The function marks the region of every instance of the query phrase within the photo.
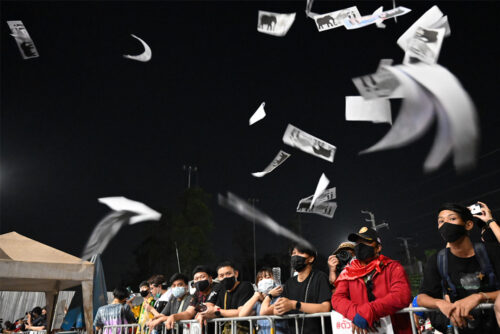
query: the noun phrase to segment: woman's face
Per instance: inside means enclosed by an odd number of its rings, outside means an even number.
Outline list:
[[[439,213],[438,218],[438,230],[444,223],[448,223],[456,225],[465,225],[465,222],[464,222],[459,214],[453,211],[449,210],[444,210]]]
[[[259,273],[257,276],[257,282],[256,282],[257,284],[260,280],[265,279],[273,279],[273,277],[272,273],[266,271]]]

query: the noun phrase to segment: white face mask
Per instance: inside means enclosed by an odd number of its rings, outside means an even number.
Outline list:
[[[258,291],[262,293],[268,293],[274,286],[274,280],[272,279],[263,279],[258,282]]]

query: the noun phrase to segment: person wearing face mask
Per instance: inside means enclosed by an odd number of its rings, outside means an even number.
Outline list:
[[[257,274],[256,281],[257,289],[254,294],[242,307],[239,312],[239,317],[259,315],[274,315],[274,307],[273,305],[283,290],[281,286],[276,286],[273,277],[272,269],[264,266]],[[270,334],[271,330],[270,324],[268,320],[257,320],[258,334]],[[286,321],[278,320],[275,323],[275,334],[288,334],[288,325]]]
[[[238,281],[239,272],[231,262],[227,261],[220,264],[217,268],[217,274],[222,288],[218,295],[215,305],[211,304],[208,307],[206,311],[200,313],[196,317],[200,323],[205,323],[207,319],[230,317],[238,317],[239,313],[243,306],[252,296],[254,292],[252,284],[246,281]],[[237,334],[249,333],[248,323],[237,323]],[[224,325],[223,334],[227,333],[231,333],[231,325],[229,322]]]
[[[154,318],[148,325],[151,329],[155,328],[159,332],[161,331],[162,323],[167,320],[168,316],[186,311],[186,310],[190,304],[192,297],[189,293],[188,284],[188,278],[185,274],[177,273],[170,278],[170,285],[172,292],[172,296],[159,315]],[[182,327],[181,330],[182,333]]]
[[[410,320],[407,314],[396,314],[396,312],[408,306],[412,299],[410,286],[406,272],[401,264],[381,254],[382,248],[380,239],[374,228],[362,227],[357,233],[353,233],[348,236],[348,240],[356,243],[354,250],[356,258],[340,274],[335,282],[336,289],[331,299],[333,309],[352,321],[353,333],[368,333],[379,326],[379,320],[386,316],[390,317],[395,334],[408,334],[412,333]]]
[[[170,299],[172,295],[172,291],[169,289],[169,285],[165,276],[160,274],[161,275],[155,275],[148,280],[150,283],[150,288],[151,294],[155,300],[154,307],[157,312],[152,312],[155,316],[155,317],[159,316],[159,312],[161,312],[164,308]]]
[[[219,289],[218,285],[213,283],[212,278],[213,273],[212,269],[204,265],[198,265],[193,271],[193,280],[196,290],[190,301],[189,306],[182,312],[170,314],[164,322],[166,328],[171,330],[174,326],[176,321],[183,320],[189,320],[195,318],[196,314],[207,309],[207,305],[214,305],[217,299]],[[211,328],[210,323],[209,328],[209,333],[212,333]]]
[[[146,281],[142,281],[139,286],[139,292],[141,296],[142,296],[144,300],[141,306],[137,323],[140,325],[137,329],[136,334],[145,334],[149,333],[149,329],[145,324],[152,319],[153,319],[154,315],[150,311],[155,308],[153,306],[155,301],[150,291],[150,284]]]
[[[298,273],[296,276],[289,278],[283,287],[283,292],[274,305],[274,315],[309,313],[329,312],[331,308],[330,305],[331,291],[328,280],[328,276],[323,272],[313,269],[313,264],[317,256],[314,250],[298,244],[291,247],[291,266]],[[298,334],[312,334],[321,333],[321,322],[320,318],[299,318],[298,323]],[[290,320],[289,325],[291,334],[296,332],[295,324],[295,320]],[[332,328],[328,325],[325,325],[326,328]]]
[[[461,205],[452,203],[445,203],[438,211],[438,231],[448,246],[429,258],[424,273],[424,277],[418,298],[418,305],[430,308],[437,308],[448,318],[452,325],[458,327],[460,333],[499,333],[493,310],[473,310],[478,304],[486,302],[493,302],[500,293],[500,285],[498,279],[500,275],[500,254],[497,247],[493,249],[488,249],[481,243],[472,243],[469,234],[474,225],[474,219],[469,209]],[[481,219],[479,215],[475,217]]]

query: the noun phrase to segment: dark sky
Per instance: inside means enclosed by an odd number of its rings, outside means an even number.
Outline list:
[[[98,197],[122,195],[145,203],[158,210],[169,205],[186,186],[185,164],[199,167],[198,184],[212,194],[215,225],[214,241],[219,260],[236,251],[228,241],[240,227],[250,223],[216,205],[216,194],[231,191],[244,198],[259,197],[259,207],[280,223],[291,219],[299,199],[312,194],[323,171],[337,189],[338,209],[333,220],[311,215],[302,215],[304,234],[325,256],[350,233],[363,225],[362,209],[372,210],[379,221],[386,220],[391,229],[380,231],[386,255],[400,259],[402,248],[396,237],[412,237],[412,252],[421,256],[424,249],[443,247],[436,228],[436,209],[442,202],[455,201],[468,205],[479,199],[488,203],[500,217],[500,127],[498,25],[499,2],[476,1],[396,1],[413,12],[386,23],[386,30],[371,26],[350,32],[342,28],[319,33],[313,21],[304,16],[305,1],[279,2],[206,1],[202,2],[41,2],[1,1],[1,154],[0,159],[1,233],[15,231],[78,256],[94,226],[109,210],[97,201]],[[455,74],[476,103],[482,135],[477,169],[462,175],[456,174],[450,160],[436,172],[424,175],[422,165],[435,137],[435,126],[424,137],[404,148],[358,156],[358,152],[374,144],[389,130],[389,125],[345,121],[345,95],[359,95],[350,78],[374,72],[380,58],[393,58],[397,64],[405,57],[395,40],[434,3],[449,17],[452,33],[443,43],[439,63]],[[107,275],[114,283],[126,266],[133,266],[129,251],[142,240],[147,223],[122,229],[103,255]],[[284,145],[281,139],[288,122],[338,147],[333,164]],[[296,21],[286,37],[280,38],[256,32],[258,9],[279,12],[297,12]],[[40,58],[23,61],[5,21],[23,20],[40,54]],[[313,11],[323,13],[356,5],[364,16],[382,5],[390,9],[393,1],[316,1]],[[287,243],[259,227],[257,231],[258,257]],[[249,173],[262,170],[281,149],[293,154],[282,166],[260,180]],[[123,54],[139,54],[143,48],[130,34],[138,35],[152,47],[153,59],[146,64],[122,58]],[[248,119],[264,100],[268,117],[249,128]],[[392,101],[394,117],[400,102]]]

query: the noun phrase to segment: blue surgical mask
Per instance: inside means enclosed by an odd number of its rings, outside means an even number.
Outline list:
[[[183,287],[175,287],[172,289],[172,293],[174,297],[179,298],[183,296],[186,292],[186,289]]]

